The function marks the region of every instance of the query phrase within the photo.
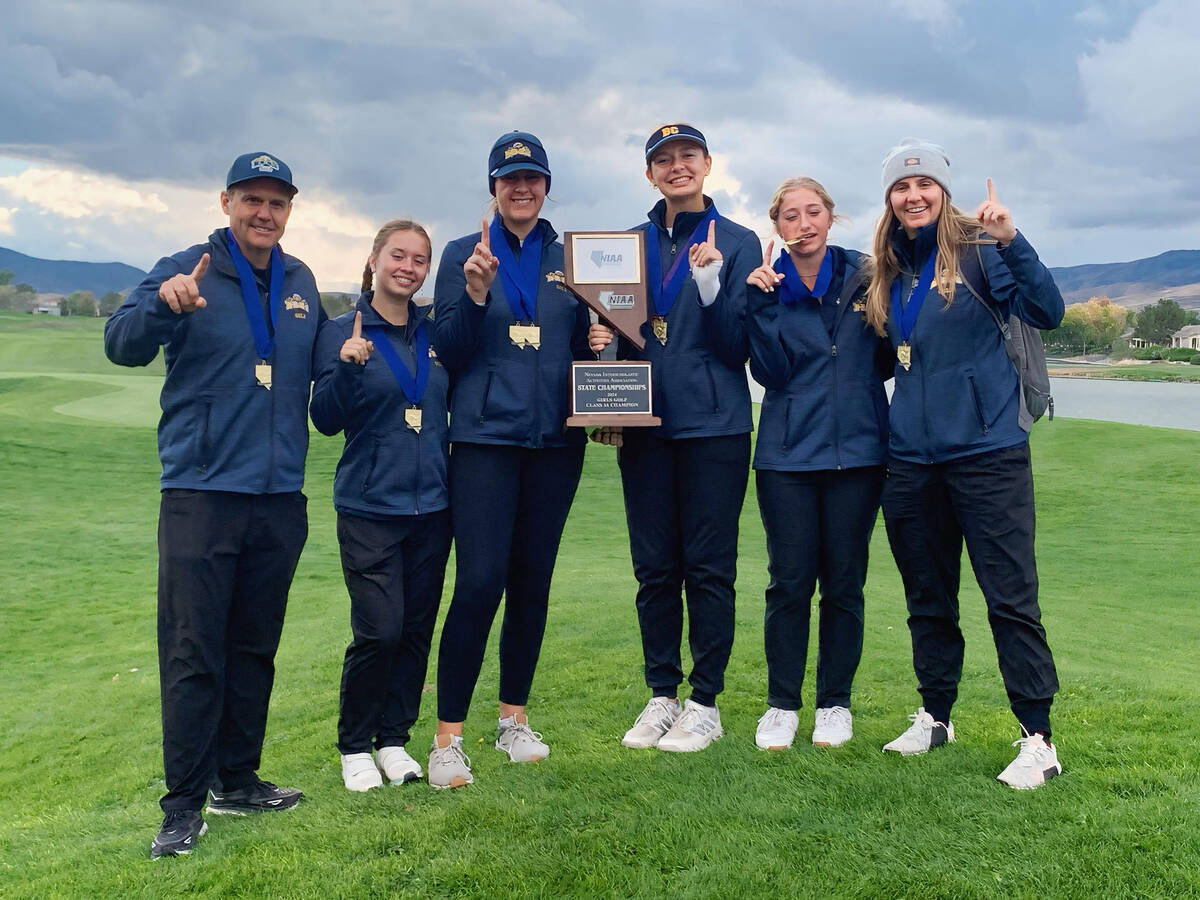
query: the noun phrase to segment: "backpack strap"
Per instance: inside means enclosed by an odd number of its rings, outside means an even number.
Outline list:
[[[982,259],[981,244],[973,243],[973,251],[960,255],[959,268],[963,283],[969,291],[989,313],[1000,333],[1007,355],[1020,375],[1022,368],[1018,353],[1013,343],[1010,326],[991,299],[990,289],[987,281],[986,272]]]

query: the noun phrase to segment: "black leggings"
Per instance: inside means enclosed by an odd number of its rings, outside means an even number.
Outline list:
[[[438,667],[438,717],[445,722],[464,722],[477,681],[493,621],[503,594],[505,605],[500,641],[500,673],[499,698],[502,703],[521,706],[527,703],[545,629],[551,579],[560,540],[582,470],[585,447],[530,449],[512,446],[454,443],[449,464],[450,493],[456,549],[456,584],[441,636]]]

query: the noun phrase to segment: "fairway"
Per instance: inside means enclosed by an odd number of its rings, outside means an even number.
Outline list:
[[[102,357],[101,322],[0,314],[0,515],[5,547],[0,563],[0,897],[160,897],[175,894],[329,898],[386,896],[855,897],[1156,897],[1200,894],[1200,619],[1197,610],[1200,433],[1063,419],[1036,425],[1033,440],[1042,607],[1062,686],[1052,713],[1064,774],[1035,792],[1013,792],[994,779],[1015,753],[1016,723],[1007,708],[983,603],[965,564],[962,615],[968,654],[954,721],[958,742],[919,758],[881,754],[918,705],[900,584],[880,521],[871,548],[864,655],[853,697],[855,739],[836,751],[808,746],[814,673],[809,667],[796,749],[768,755],[753,746],[767,686],[761,638],[767,558],[752,483],[741,522],[736,642],[720,704],[726,737],[699,755],[625,750],[618,740],[646,701],[620,484],[612,448],[591,445],[556,570],[545,645],[528,710],[553,749],[547,761],[518,767],[495,750],[496,630],[464,732],[477,783],[461,790],[434,792],[424,782],[352,795],[342,787],[335,742],[339,677],[350,621],[335,539],[330,487],[342,440],[312,435],[308,467],[310,536],[294,583],[280,651],[261,775],[307,794],[296,811],[254,819],[214,816],[196,854],[151,863],[147,848],[161,821],[162,772],[155,632],[156,530],[159,468],[154,440],[161,361],[143,371],[113,367]],[[424,763],[434,724],[434,694],[429,690],[409,750]],[[450,564],[442,612],[453,587]]]

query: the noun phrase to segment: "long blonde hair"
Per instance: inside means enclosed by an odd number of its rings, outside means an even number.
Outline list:
[[[943,205],[936,229],[937,255],[933,285],[948,305],[953,304],[959,268],[959,253],[965,245],[981,243],[979,222],[952,205],[943,190]],[[874,273],[867,292],[866,319],[880,336],[886,336],[892,282],[900,272],[900,265],[890,240],[897,221],[892,210],[890,200],[885,197],[884,210],[875,228],[873,243]]]

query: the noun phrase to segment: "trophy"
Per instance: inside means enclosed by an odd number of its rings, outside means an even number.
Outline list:
[[[566,286],[593,310],[606,325],[621,334],[640,349],[646,344],[640,328],[647,320],[647,293],[645,285],[645,244],[643,231],[626,232],[567,232],[565,236],[564,278]],[[652,413],[651,363],[647,361],[573,361],[571,373],[571,416],[565,421],[568,426],[620,425],[625,426],[651,426],[661,424],[661,419]]]

